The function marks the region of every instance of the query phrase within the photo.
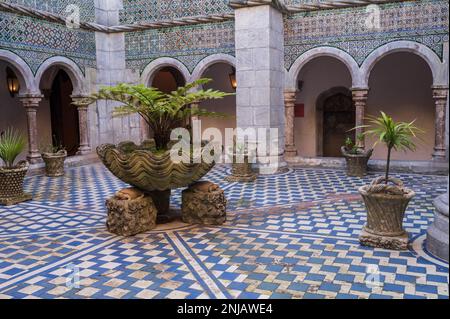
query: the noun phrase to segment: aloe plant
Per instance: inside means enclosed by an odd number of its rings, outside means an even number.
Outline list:
[[[370,116],[367,118],[371,125],[364,125],[359,128],[369,129],[363,133],[364,135],[373,136],[377,138],[374,146],[380,143],[384,143],[386,146],[388,151],[387,156],[387,160],[385,176],[385,183],[387,184],[389,180],[390,166],[392,150],[401,151],[416,151],[416,145],[413,141],[413,138],[417,138],[419,133],[423,133],[423,131],[417,127],[415,125],[416,120],[409,122],[395,122],[392,117],[389,116],[382,112],[380,117]]]
[[[26,140],[23,135],[13,128],[9,128],[0,135],[0,159],[2,159],[5,164],[5,168],[10,168],[14,167],[15,160],[19,155],[26,147]]]
[[[191,116],[209,116],[222,117],[227,115],[215,112],[211,112],[198,108],[190,108],[189,105],[206,100],[215,99],[219,99],[235,93],[226,93],[219,91],[210,89],[206,90],[200,89],[195,91],[194,89],[211,81],[210,79],[203,78],[178,88],[174,91],[169,93],[164,93],[155,88],[142,85],[120,84],[113,87],[104,87],[100,89],[98,93],[92,94],[87,101],[79,101],[74,105],[92,103],[98,100],[109,100],[121,102],[123,104],[115,108],[113,112],[114,117],[128,116],[134,114],[139,114],[146,122],[152,130],[154,134],[154,138],[157,150],[167,150],[170,140],[170,135],[173,129],[177,128]]]

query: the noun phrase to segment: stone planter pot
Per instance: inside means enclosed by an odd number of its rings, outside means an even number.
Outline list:
[[[64,150],[62,150],[56,153],[44,153],[43,152],[42,157],[45,163],[46,176],[51,177],[57,177],[64,176],[65,172],[64,168],[64,164],[67,157],[67,152]]]
[[[243,157],[242,156],[234,153],[233,156],[232,171],[232,175],[226,177],[225,180],[229,182],[252,182],[256,180],[257,174],[253,171],[252,166],[251,160],[250,160],[248,155],[244,155],[242,163],[238,163],[238,159]]]
[[[170,151],[162,153],[153,151],[153,143],[146,141],[141,145],[137,145],[132,142],[125,142],[121,143],[117,146],[111,144],[107,144],[97,147],[97,153],[105,166],[118,178],[124,182],[137,188],[151,196],[158,211],[158,220],[168,220],[161,215],[169,215],[170,199],[170,193],[171,189],[187,187],[200,179],[210,171],[214,167],[215,163],[208,163],[203,161],[202,158],[192,158],[191,155],[186,154],[182,161],[176,163],[171,160]],[[201,153],[208,151],[204,150]]]
[[[389,181],[394,184],[385,185],[385,177],[381,177],[373,181],[371,185],[361,187],[359,191],[363,198],[367,211],[367,224],[365,225],[360,237],[360,241],[362,245],[381,248],[399,250],[406,250],[408,245],[408,235],[403,227],[403,221],[408,204],[415,195],[414,191],[406,188],[400,180],[391,177]]]
[[[344,145],[341,149],[342,154],[346,160],[346,168],[348,176],[357,177],[363,177],[367,174],[367,170],[368,162],[373,153],[373,149],[366,151],[362,151],[357,154],[351,154]]]
[[[25,176],[26,176],[29,167],[29,163],[26,161],[20,161],[18,165],[12,168],[8,168],[0,167],[0,205],[4,205],[8,206],[20,203],[26,201],[31,200],[31,195],[24,193],[23,189]]]

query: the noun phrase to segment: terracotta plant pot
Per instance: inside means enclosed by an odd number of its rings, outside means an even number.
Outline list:
[[[238,163],[239,155],[237,154],[233,154],[232,175],[226,177],[225,180],[229,182],[252,182],[256,180],[257,174],[253,171],[251,162],[248,155],[246,155],[242,158],[244,159],[243,163]]]
[[[393,178],[388,179],[395,185],[385,185],[385,178],[381,177],[373,181],[371,185],[361,187],[359,191],[363,198],[367,211],[367,222],[360,237],[361,244],[368,246],[399,250],[406,250],[408,243],[408,235],[403,227],[404,216],[409,203],[415,194],[412,190],[405,188],[400,180]]]
[[[170,190],[179,188],[186,187],[201,179],[205,175],[214,167],[215,163],[207,163],[201,159],[193,159],[191,155],[187,155],[180,163],[176,163],[171,160],[170,151],[160,152],[154,152],[154,144],[150,141],[146,141],[141,145],[137,145],[132,142],[125,142],[121,143],[117,146],[110,144],[101,145],[97,149],[97,153],[105,166],[118,178],[124,182],[135,187],[148,194],[152,197],[158,210],[158,218],[161,219],[160,215],[168,215],[170,196]]]
[[[364,177],[367,173],[368,162],[373,153],[373,149],[366,151],[361,151],[357,154],[350,153],[344,145],[341,149],[342,154],[346,160],[346,168],[348,176],[357,177]]]
[[[24,185],[24,180],[27,173],[30,164],[26,161],[20,161],[18,165],[12,168],[8,168],[0,167],[0,205],[5,205],[7,206],[17,204],[26,201],[31,200],[31,195],[24,193],[23,189]]]
[[[43,152],[42,157],[45,163],[46,175],[46,176],[53,177],[57,177],[64,176],[65,172],[64,168],[64,164],[67,157],[67,152],[64,150],[62,150],[56,153],[44,153]]]

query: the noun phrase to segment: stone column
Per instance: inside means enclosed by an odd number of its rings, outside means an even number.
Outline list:
[[[297,150],[295,144],[294,132],[295,130],[294,124],[295,116],[295,112],[296,90],[294,89],[289,90],[285,90],[284,96],[285,106],[285,157],[289,158],[297,156]]]
[[[436,209],[435,220],[428,230],[427,234],[427,238],[426,245],[428,251],[434,255],[444,260],[449,261],[449,190],[447,190],[447,194],[442,195],[434,201],[434,205]]]
[[[91,149],[89,139],[88,111],[89,103],[87,100],[85,103],[82,103],[77,106],[78,113],[79,127],[80,141],[80,145],[78,150],[77,155],[84,155],[90,153]],[[86,100],[86,96],[71,96],[72,100],[75,102],[82,102]]]
[[[365,113],[367,102],[369,90],[368,88],[353,88],[352,91],[353,101],[355,105],[356,111],[356,127],[360,127],[360,126],[364,125]],[[364,132],[364,128],[357,128],[355,134],[355,139],[357,147],[361,149],[365,149],[365,137],[363,140],[359,140],[357,137]]]
[[[436,107],[435,112],[435,144],[433,156],[434,160],[442,161],[446,160],[445,132],[446,120],[446,111],[448,95],[448,86],[432,86],[433,99]]]
[[[32,165],[41,161],[41,155],[38,148],[38,143],[37,120],[37,110],[42,99],[42,95],[34,95],[23,95],[19,97],[26,111],[27,121],[28,141],[29,147],[27,159]]]
[[[265,4],[260,6],[239,8],[235,9],[235,26],[236,72],[238,85],[236,102],[237,108],[237,127],[243,129],[253,129],[262,131],[272,129],[278,130],[276,135],[268,139],[272,143],[271,148],[275,152],[258,155],[258,167],[261,174],[271,174],[279,168],[286,165],[284,161],[284,137],[285,121],[284,100],[283,96],[284,90],[284,32],[283,17],[282,13],[270,5]]]

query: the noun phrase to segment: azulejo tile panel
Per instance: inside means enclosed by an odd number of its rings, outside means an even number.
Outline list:
[[[449,6],[447,1],[435,0],[419,1],[395,3],[380,5],[380,24],[374,23],[367,25],[366,23],[371,15],[379,13],[371,11],[366,11],[366,7],[332,10],[295,14],[285,19],[285,61],[288,69],[301,54],[315,47],[322,46],[331,46],[339,48],[351,54],[360,65],[373,50],[393,40],[409,40],[421,43],[429,47],[442,57],[443,51],[443,43],[448,41]]]
[[[157,58],[162,57],[172,57],[177,59],[184,63],[191,72],[199,62],[207,56],[217,53],[223,53],[234,55],[234,21],[228,21],[228,22],[169,28],[130,33],[126,34],[126,60],[128,68],[134,69],[142,71],[148,63]]]
[[[40,65],[47,59],[53,56],[58,55],[68,57],[72,59],[83,68],[86,67],[96,67],[95,35],[91,32],[78,29],[70,29],[64,26],[36,19],[9,13],[0,12],[0,46],[16,53],[28,63],[33,71],[36,72]]]
[[[165,0],[123,0],[123,6],[124,8],[121,12],[120,17],[121,23],[132,23],[154,21],[169,20],[177,18],[192,16],[232,13],[233,9],[228,6],[229,0],[173,0],[169,1]]]
[[[260,176],[255,183],[226,183],[223,178],[230,173],[227,166],[218,166],[205,177],[224,188],[229,203],[228,222],[221,227],[185,226],[179,224],[129,238],[118,237],[107,233],[104,226],[106,215],[104,201],[116,191],[125,186],[100,165],[92,165],[68,170],[65,178],[55,179],[39,176],[26,179],[26,189],[34,194],[34,201],[13,207],[0,207],[0,298],[270,298],[448,298],[448,264],[430,257],[423,247],[426,230],[433,219],[433,199],[447,189],[445,177],[401,174],[397,175],[418,193],[408,209],[405,225],[412,238],[409,251],[398,252],[359,246],[358,234],[365,221],[365,209],[355,189],[375,176],[363,179],[347,177],[342,171],[298,169],[274,176]],[[178,189],[173,196],[172,206],[179,209],[180,199]],[[371,276],[373,269],[377,270],[378,285],[372,285]],[[251,204],[243,205],[247,197],[252,199]]]
[[[91,22],[95,22],[95,13],[94,0],[0,0],[0,2],[3,2],[11,4],[16,4],[39,10],[60,15],[65,16],[74,11],[72,11],[75,5],[80,15],[80,21]]]

